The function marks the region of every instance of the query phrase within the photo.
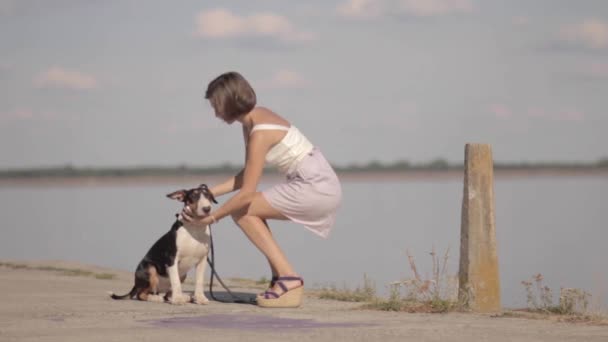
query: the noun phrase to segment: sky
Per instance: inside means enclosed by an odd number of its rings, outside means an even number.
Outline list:
[[[112,167],[241,164],[245,158],[240,124],[228,125],[216,119],[203,94],[209,81],[225,71],[238,71],[248,79],[258,94],[258,104],[279,113],[300,129],[336,165],[364,164],[371,161],[423,163],[440,158],[456,163],[463,162],[465,143],[490,143],[496,162],[596,161],[608,156],[608,0],[310,0],[306,1],[276,0],[175,1],[139,0],[0,0],[0,169],[64,166],[87,167]]]

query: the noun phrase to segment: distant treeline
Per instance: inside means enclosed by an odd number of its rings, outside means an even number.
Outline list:
[[[242,165],[233,165],[228,163],[219,166],[201,167],[183,165],[172,167],[156,167],[152,166],[138,167],[75,167],[71,165],[41,168],[15,169],[0,170],[0,178],[30,178],[53,177],[111,177],[134,176],[177,176],[223,174],[232,174],[241,170]],[[442,159],[437,159],[427,163],[415,164],[405,161],[399,161],[391,163],[385,163],[377,161],[372,161],[365,164],[353,164],[345,166],[334,166],[338,173],[353,173],[387,171],[441,171],[458,170],[463,168],[463,164],[454,164]],[[541,170],[545,169],[578,170],[608,169],[608,158],[603,158],[596,162],[585,163],[567,162],[526,162],[514,163],[494,162],[494,170]],[[271,168],[267,172],[274,172]]]

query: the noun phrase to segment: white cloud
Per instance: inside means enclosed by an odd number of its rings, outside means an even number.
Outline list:
[[[276,71],[275,71],[269,79],[263,80],[259,83],[262,88],[278,89],[295,88],[300,88],[308,86],[311,83],[303,77],[299,72],[287,69],[281,69]]]
[[[272,83],[280,87],[298,87],[306,85],[307,82],[305,80],[299,73],[294,71],[284,69],[276,72],[272,79]]]
[[[379,16],[384,12],[385,8],[385,1],[381,0],[350,0],[341,4],[337,8],[337,12],[341,15],[346,17],[357,18],[373,18]]]
[[[34,117],[33,111],[31,109],[27,108],[16,108],[12,110],[0,112],[0,120],[4,121],[23,120],[28,120]]]
[[[297,42],[314,40],[315,36],[311,33],[297,30],[286,17],[272,13],[256,13],[245,16],[240,16],[226,9],[214,9],[199,13],[196,22],[196,30],[195,34],[200,37],[219,39],[226,39],[242,37],[262,37],[276,39],[285,42]]]
[[[395,13],[400,13],[414,16],[423,17],[444,15],[458,13],[468,13],[474,11],[474,6],[471,0],[348,0],[337,6],[337,11],[339,15],[352,18],[363,19],[367,19]]]
[[[603,49],[608,48],[608,24],[598,19],[588,19],[579,24],[565,27],[561,29],[560,38],[564,41],[572,44],[579,45],[592,49]]]
[[[60,67],[53,67],[37,76],[34,81],[35,86],[43,88],[65,88],[79,90],[88,90],[97,88],[98,82],[95,77],[87,74],[72,70],[68,70]]]
[[[417,16],[432,16],[456,13],[463,13],[472,12],[474,8],[471,0],[400,0],[400,8],[409,14]]]
[[[501,119],[508,119],[512,118],[513,114],[512,112],[506,105],[502,104],[494,104],[490,106],[490,111],[493,113],[496,118]]]
[[[30,122],[37,121],[35,122],[46,121],[56,121],[60,120],[64,121],[69,120],[74,120],[77,118],[73,115],[68,115],[66,114],[60,115],[56,112],[48,110],[35,110],[29,107],[16,107],[11,110],[5,111],[0,111],[0,126],[7,123],[20,122]]]

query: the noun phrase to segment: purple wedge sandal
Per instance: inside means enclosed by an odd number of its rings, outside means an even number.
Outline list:
[[[277,278],[276,283],[281,289],[283,291],[279,294],[274,291],[268,290],[261,296],[257,297],[257,303],[259,307],[278,308],[293,308],[298,307],[301,305],[303,297],[304,282],[301,277],[293,276],[283,276]],[[290,289],[283,283],[286,281],[299,281],[300,285],[294,288]]]

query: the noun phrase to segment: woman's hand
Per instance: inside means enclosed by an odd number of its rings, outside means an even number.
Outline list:
[[[186,206],[182,211],[181,214],[183,220],[190,225],[192,225],[200,227],[204,227],[210,224],[215,223],[215,219],[212,215],[200,216],[197,215],[192,212],[189,207]]]

